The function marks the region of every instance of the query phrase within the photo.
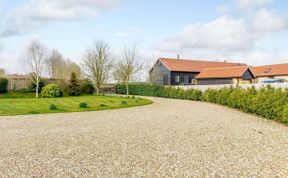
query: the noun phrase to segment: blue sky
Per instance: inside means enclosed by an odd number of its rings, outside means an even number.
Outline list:
[[[150,62],[160,56],[175,57],[179,53],[182,58],[217,60],[226,60],[247,63],[251,65],[258,65],[288,62],[288,1],[284,0],[217,0],[213,1],[207,0],[198,1],[184,0],[180,1],[174,0],[98,0],[65,0],[61,1],[53,0],[0,0],[0,68],[5,68],[8,73],[23,72],[22,66],[26,48],[32,40],[38,40],[50,49],[56,48],[67,58],[79,63],[86,47],[92,45],[93,41],[99,39],[108,41],[117,55],[125,45],[136,44],[143,60]]]

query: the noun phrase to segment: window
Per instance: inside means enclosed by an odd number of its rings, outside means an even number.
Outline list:
[[[181,76],[177,75],[175,77],[175,82],[179,83],[180,81],[180,77]]]

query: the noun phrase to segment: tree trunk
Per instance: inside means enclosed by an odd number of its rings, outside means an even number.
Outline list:
[[[39,88],[39,80],[37,76],[36,83],[36,98],[38,98],[39,92],[38,94]]]
[[[129,94],[129,85],[128,81],[124,82],[126,83],[126,93],[128,97]]]
[[[94,87],[96,88],[96,95],[99,95],[99,87],[98,86]]]

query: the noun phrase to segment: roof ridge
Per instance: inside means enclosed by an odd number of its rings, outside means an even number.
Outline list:
[[[276,66],[283,65],[288,65],[288,63],[278,63],[280,64],[275,64],[265,65],[257,66],[253,66],[253,68],[262,67]]]
[[[181,59],[173,58],[160,57],[157,59],[162,60],[162,59],[165,60],[174,60],[178,61],[176,60],[185,61],[189,61],[204,62],[211,62],[220,63],[235,64],[243,64],[247,65],[244,63],[234,62],[230,62],[220,61],[212,60],[196,59],[187,59],[179,58]]]
[[[203,68],[203,70],[209,70],[222,69],[226,69],[229,68],[227,69],[234,68],[245,68],[243,67],[247,68],[251,68],[248,66],[247,66],[241,65],[243,66],[238,66],[224,67],[210,68]]]

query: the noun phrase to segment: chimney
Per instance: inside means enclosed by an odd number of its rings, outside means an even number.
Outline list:
[[[180,60],[180,54],[178,54],[177,57],[178,60]]]

